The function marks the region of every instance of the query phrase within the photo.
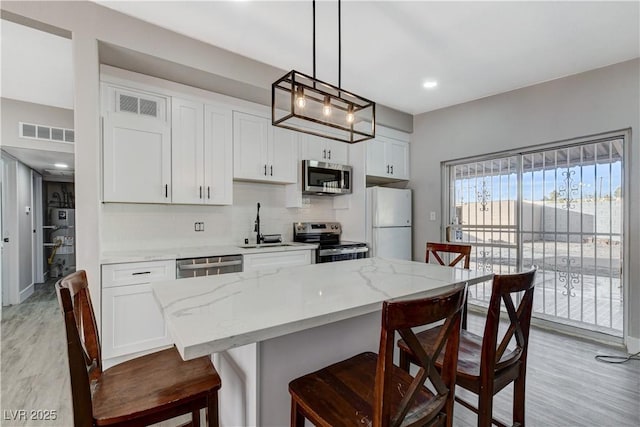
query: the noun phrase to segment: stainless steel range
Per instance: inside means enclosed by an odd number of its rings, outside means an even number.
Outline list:
[[[298,222],[293,224],[293,231],[294,241],[306,243],[316,243],[320,245],[316,253],[316,263],[321,263],[366,258],[369,249],[366,243],[358,242],[342,241],[340,238],[342,230],[339,222]]]

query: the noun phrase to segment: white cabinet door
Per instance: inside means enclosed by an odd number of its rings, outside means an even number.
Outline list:
[[[390,165],[390,173],[393,178],[408,180],[410,178],[409,173],[409,145],[407,142],[391,140],[387,142],[387,158]]]
[[[243,271],[247,272],[272,269],[302,265],[306,265],[311,264],[311,250],[301,250],[299,251],[276,252],[249,254],[243,256]]]
[[[103,200],[108,202],[166,203],[171,201],[171,153],[170,126],[162,121],[142,117],[126,113],[108,113],[104,116],[103,133]]]
[[[298,140],[297,133],[285,129],[272,126],[269,119],[245,113],[233,111],[233,138],[234,178],[240,179],[284,183],[293,183],[297,182]]]
[[[204,180],[204,200],[206,204],[225,205],[231,205],[233,201],[233,145],[232,128],[233,124],[231,108],[212,105],[204,105],[205,116],[204,121],[204,169],[205,173]]]
[[[233,136],[234,178],[240,179],[259,180],[267,180],[268,168],[267,162],[268,162],[267,148],[269,141],[270,124],[267,119],[253,115],[235,111],[233,113]]]
[[[348,144],[338,141],[331,140],[308,134],[301,134],[301,147],[302,151],[301,160],[315,160],[343,164],[348,164]]]
[[[170,345],[171,341],[168,337],[163,315],[152,292],[150,283],[130,286],[107,288],[103,289],[102,299],[103,303],[102,318],[103,325],[102,346],[102,357],[106,359],[122,356],[155,348]]]
[[[205,191],[204,184],[204,127],[203,123],[204,113],[203,104],[173,97],[172,102],[172,196],[172,203],[179,203],[198,204],[204,202]]]
[[[342,142],[333,140],[325,139],[325,145],[327,160],[332,163],[348,164],[348,150],[349,144]]]
[[[366,154],[367,162],[366,167],[367,175],[376,176],[387,176],[388,166],[385,153],[386,144],[378,138],[365,141],[366,147]]]
[[[176,278],[176,260],[159,261],[132,263],[110,264],[102,265],[102,327],[101,332],[102,352],[105,368],[133,357],[140,353],[171,345],[171,341],[168,336],[162,312],[152,292],[150,283],[156,281],[171,280]]]
[[[277,127],[272,127],[272,137],[269,146],[269,174],[268,179],[276,182],[285,183],[293,183],[297,182],[298,146],[298,134],[290,130]]]
[[[366,142],[367,158],[367,163],[366,168],[368,176],[376,177],[387,178],[385,181],[409,180],[409,143],[381,136],[377,136],[374,140],[370,140]]]

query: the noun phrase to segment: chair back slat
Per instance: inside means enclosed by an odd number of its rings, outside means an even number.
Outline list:
[[[455,385],[455,380],[461,324],[461,313],[466,293],[466,285],[459,285],[440,295],[412,300],[392,302],[386,301],[383,306],[380,346],[374,393],[375,403],[373,425],[382,427],[397,426],[402,424],[422,387],[429,387],[427,380],[432,384],[431,390],[435,397],[425,406],[421,408],[421,414],[417,414],[418,420],[423,415],[425,421],[446,407],[447,411],[453,408],[453,392]],[[392,410],[390,402],[393,388],[398,386],[390,381],[393,370],[393,354],[396,331],[401,335],[407,344],[415,353],[419,362],[419,370],[398,406]],[[429,349],[423,349],[412,329],[443,320],[444,325],[437,339]],[[434,364],[443,348],[445,348],[444,365],[440,374]],[[412,413],[412,420],[417,416]]]
[[[426,253],[425,262],[429,263],[430,257],[431,255],[440,265],[455,266],[461,261],[463,261],[463,268],[468,269],[470,264],[471,245],[459,244],[451,244],[443,243],[427,242],[426,247]],[[448,264],[440,257],[440,253],[455,254],[459,255]]]
[[[481,359],[481,370],[489,376],[486,378],[494,378],[492,373],[518,362],[526,362],[531,316],[533,304],[534,287],[536,268],[527,272],[518,274],[498,275],[494,277],[492,292],[485,325]],[[498,339],[501,303],[503,301],[509,318],[509,324],[502,337]],[[505,358],[505,354],[509,345],[515,337],[515,346]],[[516,308],[513,297],[521,292],[519,306]]]
[[[64,277],[56,283],[56,290],[58,298],[64,317],[66,334],[73,403],[74,421],[75,426],[90,426],[93,422],[91,395],[91,385],[93,381],[99,379],[102,373],[100,344],[97,332],[97,327],[89,293],[87,280],[85,271],[81,270]]]

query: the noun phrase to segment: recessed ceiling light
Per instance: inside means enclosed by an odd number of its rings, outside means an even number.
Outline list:
[[[57,168],[68,168],[68,165],[63,163],[56,163],[53,165]]]
[[[429,89],[431,89],[437,87],[438,83],[438,82],[434,80],[430,80],[423,83],[423,87]]]

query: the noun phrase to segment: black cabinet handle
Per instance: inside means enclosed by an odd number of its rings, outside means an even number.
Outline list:
[[[203,190],[202,186],[201,185],[199,188],[199,198],[202,199],[203,197],[202,189]]]
[[[168,184],[165,184],[165,198],[169,197],[168,196]]]
[[[387,165],[387,173],[389,173],[389,165]]]
[[[131,274],[133,275],[138,275],[151,274],[151,272],[150,271],[147,271],[143,272],[135,272]]]
[[[391,171],[392,176],[393,174],[393,165],[391,165],[390,169]]]
[[[207,197],[208,199],[212,198],[210,196],[210,186],[207,186]]]
[[[267,173],[267,166],[265,163],[264,168],[264,174],[266,177]]]
[[[270,175],[273,176],[273,165],[271,165],[270,168]]]
[[[323,150],[323,159],[324,159],[328,158],[326,156],[326,150],[327,149]]]
[[[331,159],[331,150],[328,150],[328,159]]]

